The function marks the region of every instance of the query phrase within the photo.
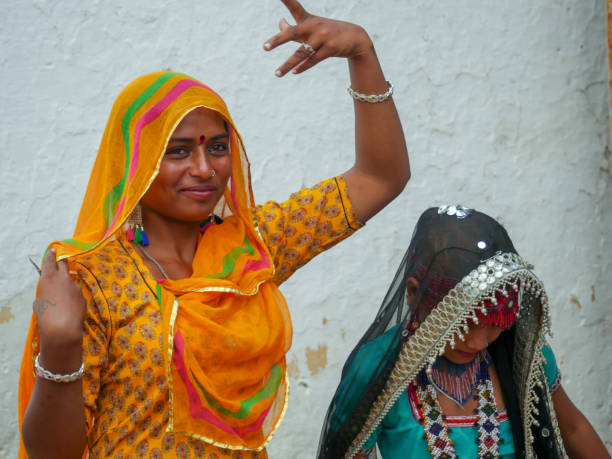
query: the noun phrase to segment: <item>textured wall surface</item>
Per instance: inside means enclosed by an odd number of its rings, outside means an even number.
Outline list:
[[[398,0],[329,2],[313,0],[305,3],[313,12],[359,23],[370,32],[387,77],[393,82],[411,156],[413,176],[404,193],[352,238],[312,261],[283,286],[295,325],[294,343],[289,355],[292,385],[288,412],[269,449],[272,458],[313,458],[324,413],[338,379],[342,363],[375,313],[411,235],[416,218],[427,206],[460,202],[502,219],[521,254],[534,264],[552,299],[555,349],[567,392],[612,448],[612,333],[612,194],[609,140],[605,13],[604,0],[516,0],[512,2]],[[0,158],[0,255],[0,457],[15,457],[17,438],[16,403],[18,368],[37,277],[26,256],[39,256],[49,241],[70,236],[101,134],[112,103],[122,86],[141,73],[170,68],[194,75],[223,94],[248,148],[257,200],[282,199],[293,191],[351,167],[353,154],[352,103],[345,90],[349,79],[345,61],[328,61],[299,77],[276,78],[272,72],[296,46],[292,44],[266,55],[260,45],[275,32],[278,18],[288,15],[278,0],[213,2],[184,2],[176,0],[92,1],[60,0],[0,1],[3,13],[0,22]]]

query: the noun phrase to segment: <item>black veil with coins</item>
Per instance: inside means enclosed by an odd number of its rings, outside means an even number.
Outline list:
[[[541,282],[532,271],[533,267],[522,260],[504,228],[491,217],[469,208],[458,205],[427,209],[419,218],[409,246],[373,322],[350,354],[343,368],[341,380],[327,412],[319,444],[318,457],[322,459],[351,458],[364,452],[360,450],[398,398],[419,373],[431,367],[447,346],[462,338],[471,324],[493,312],[502,313],[499,298],[514,295],[518,303],[514,313],[519,319],[488,348],[498,373],[505,403],[510,420],[517,457],[566,457],[545,377],[541,352],[545,335],[551,333],[547,297]],[[412,287],[411,295],[407,295],[407,281]],[[371,459],[376,457],[376,449],[368,453]],[[544,429],[552,434],[542,436]]]

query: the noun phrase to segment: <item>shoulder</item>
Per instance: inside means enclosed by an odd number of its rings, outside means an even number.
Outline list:
[[[375,371],[380,365],[385,357],[389,355],[388,350],[396,335],[399,325],[396,325],[381,335],[363,345],[357,351],[352,359],[348,361],[344,370],[345,375],[343,379],[356,381],[358,386],[365,385],[370,379]]]
[[[544,371],[549,389],[553,392],[558,388],[561,383],[561,374],[558,368],[556,360],[554,353],[552,349],[548,343],[544,343],[541,349],[542,361]]]

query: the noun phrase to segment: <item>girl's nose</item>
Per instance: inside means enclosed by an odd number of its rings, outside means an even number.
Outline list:
[[[470,333],[466,342],[466,346],[471,350],[475,352],[485,349],[489,345],[488,336],[488,327],[475,327]]]

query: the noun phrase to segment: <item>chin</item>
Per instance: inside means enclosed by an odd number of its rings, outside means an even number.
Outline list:
[[[463,351],[453,350],[453,351],[445,354],[444,357],[448,360],[454,363],[459,364],[463,364],[471,362],[475,358],[478,353],[467,352]]]
[[[214,207],[206,206],[193,206],[187,209],[175,209],[176,220],[184,222],[195,223],[195,222],[199,223],[206,219],[213,213]]]

